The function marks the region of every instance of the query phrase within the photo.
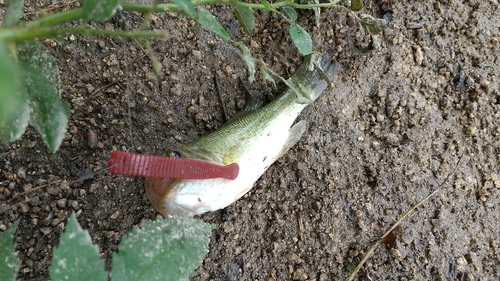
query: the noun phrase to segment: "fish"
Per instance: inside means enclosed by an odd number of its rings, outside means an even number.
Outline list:
[[[332,59],[329,53],[313,53],[306,58],[303,63],[290,78],[284,81],[288,87],[267,105],[256,108],[257,102],[249,102],[242,111],[236,114],[218,129],[208,135],[189,143],[180,146],[167,153],[171,158],[192,159],[213,165],[214,170],[226,170],[228,174],[213,178],[185,178],[146,177],[144,183],[146,194],[156,210],[164,216],[174,215],[181,216],[192,216],[223,209],[237,200],[250,191],[254,184],[269,167],[299,141],[306,130],[307,125],[305,120],[294,122],[305,107],[313,103],[330,84],[338,69],[338,63]],[[139,169],[147,167],[142,164]],[[140,155],[134,158],[141,159]],[[133,173],[129,175],[138,175]]]

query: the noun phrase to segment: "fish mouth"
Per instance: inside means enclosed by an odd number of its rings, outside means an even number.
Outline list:
[[[144,182],[144,186],[146,193],[147,197],[157,211],[165,217],[173,215],[184,216],[192,216],[196,214],[198,208],[203,205],[198,206],[194,206],[191,208],[182,205],[177,202],[171,198],[169,198],[170,191],[173,187],[178,179],[162,178],[156,178],[146,177]]]
[[[156,178],[146,177],[144,182],[144,186],[146,193],[147,197],[158,212],[160,212],[163,216],[167,216],[167,210],[163,207],[162,200],[166,192],[174,182],[177,179],[163,178]]]

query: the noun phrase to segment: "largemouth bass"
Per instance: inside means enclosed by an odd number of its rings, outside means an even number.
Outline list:
[[[217,130],[208,135],[190,143],[181,146],[172,151],[171,156],[200,160],[221,165],[228,165],[236,162],[239,166],[239,173],[234,180],[225,178],[203,179],[180,179],[146,178],[144,186],[148,197],[156,209],[165,216],[170,215],[178,215],[191,216],[224,208],[237,200],[249,191],[262,174],[280,157],[296,144],[306,130],[306,121],[301,121],[291,126],[303,109],[316,100],[327,87],[337,70],[337,63],[331,60],[327,53],[310,55],[286,83],[289,87],[272,101],[259,109],[244,112],[234,117]]]

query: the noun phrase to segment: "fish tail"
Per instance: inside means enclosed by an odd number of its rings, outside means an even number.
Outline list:
[[[331,81],[335,75],[338,69],[338,63],[334,60],[329,52],[325,52],[322,54],[318,53],[314,53],[308,56],[304,62],[287,82],[287,85],[297,94],[299,102],[301,101],[305,103],[311,103],[318,98],[327,87],[331,87]]]

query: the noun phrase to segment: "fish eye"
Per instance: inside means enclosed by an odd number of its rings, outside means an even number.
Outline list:
[[[183,157],[182,156],[180,152],[174,150],[170,150],[172,151],[168,151],[170,152],[168,153],[170,157],[179,158]]]

